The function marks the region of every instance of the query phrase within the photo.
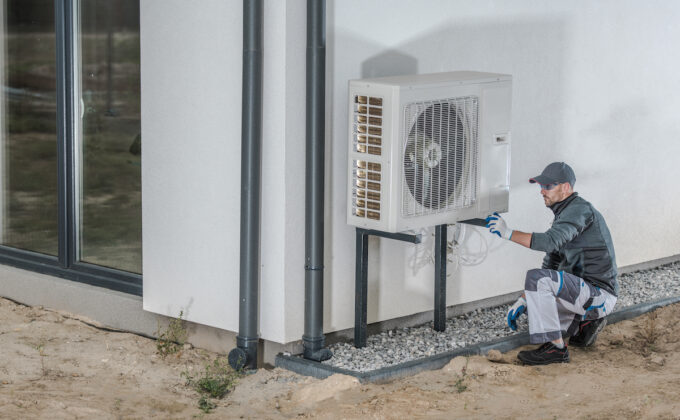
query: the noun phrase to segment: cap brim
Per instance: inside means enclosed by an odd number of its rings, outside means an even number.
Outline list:
[[[540,175],[533,178],[530,178],[529,181],[531,183],[538,183],[542,185],[547,185],[557,182],[553,179],[543,175]]]

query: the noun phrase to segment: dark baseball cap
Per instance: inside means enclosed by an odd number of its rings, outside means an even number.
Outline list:
[[[573,189],[575,182],[575,176],[574,172],[570,166],[563,162],[553,162],[546,166],[541,174],[529,180],[530,183],[538,183],[542,185],[548,185],[556,183],[562,183],[569,182]]]

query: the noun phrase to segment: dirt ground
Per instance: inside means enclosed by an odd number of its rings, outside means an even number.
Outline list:
[[[587,350],[570,348],[572,363],[539,367],[523,367],[515,363],[517,350],[502,355],[502,360],[494,363],[485,357],[455,358],[444,368],[384,384],[361,384],[351,377],[335,375],[325,380],[307,378],[279,369],[263,369],[239,379],[236,389],[217,402],[217,407],[207,414],[198,409],[199,394],[186,385],[182,372],[199,372],[217,355],[187,346],[179,356],[173,355],[163,358],[156,354],[156,341],[135,335],[98,329],[64,313],[23,306],[0,298],[0,417],[16,419],[41,418],[49,419],[244,418],[443,418],[659,418],[680,419],[680,304],[666,307],[636,319],[607,326],[594,347]]]

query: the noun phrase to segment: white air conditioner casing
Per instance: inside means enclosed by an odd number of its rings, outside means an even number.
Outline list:
[[[349,82],[349,108],[347,220],[350,225],[387,232],[400,232],[476,218],[482,218],[495,211],[507,213],[509,200],[511,99],[512,81],[510,75],[474,72],[448,72],[421,75],[355,80]]]

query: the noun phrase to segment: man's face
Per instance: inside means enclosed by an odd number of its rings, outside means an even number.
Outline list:
[[[570,183],[562,183],[562,184],[546,186],[542,185],[540,192],[543,197],[546,207],[549,207],[556,203],[560,202],[566,198],[572,193],[572,189]]]

